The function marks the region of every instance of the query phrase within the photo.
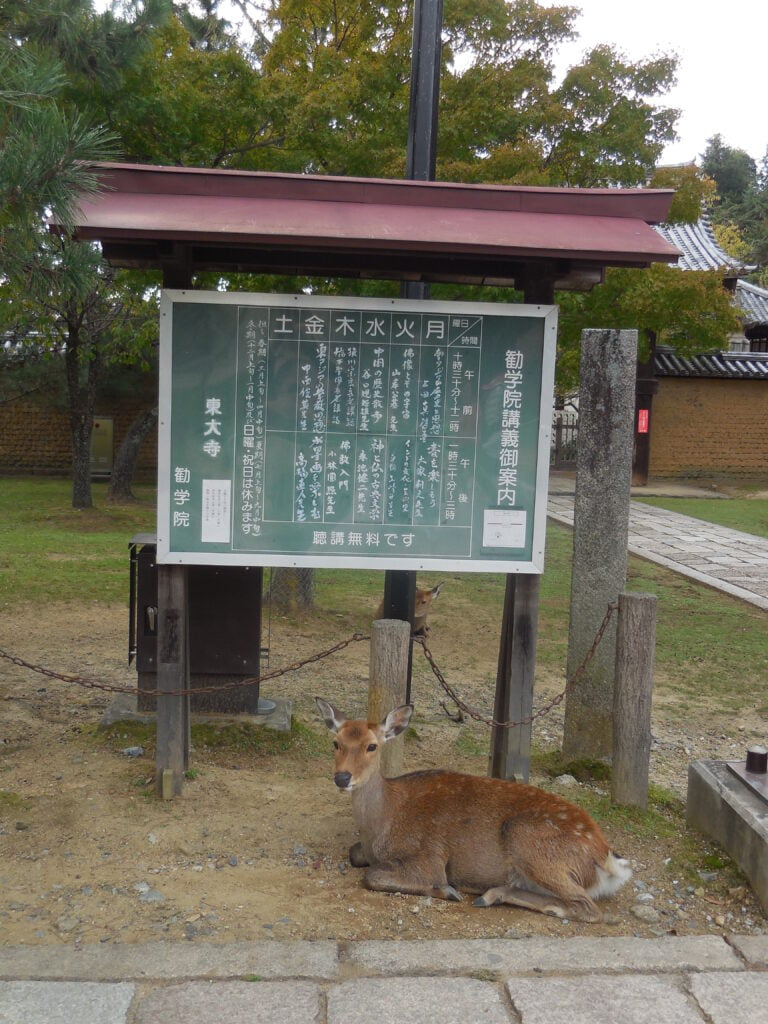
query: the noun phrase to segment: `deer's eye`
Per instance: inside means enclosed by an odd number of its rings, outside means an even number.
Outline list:
[[[376,743],[372,743],[367,746],[367,752],[373,752],[377,750],[377,745]]]

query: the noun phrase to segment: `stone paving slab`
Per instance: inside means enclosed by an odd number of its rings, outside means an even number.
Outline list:
[[[768,1020],[768,974],[748,974],[737,979],[727,974],[712,973],[691,978],[691,992],[712,1024],[760,1024]]]
[[[492,971],[506,977],[512,974],[563,974],[596,972],[626,972],[743,971],[745,965],[724,940],[716,936],[681,936],[652,940],[629,937],[584,937],[555,940],[534,937],[518,940],[460,940],[370,941],[351,944],[345,955],[346,960],[369,972],[382,974],[449,973]]]
[[[630,507],[628,550],[634,554],[764,609],[768,610],[768,539],[712,524],[640,502],[632,501]],[[574,518],[574,494],[550,492],[548,499],[548,517],[572,527]],[[737,583],[732,577],[735,568],[744,575]]]
[[[153,991],[140,1002],[135,1014],[135,1024],[225,1024],[315,1024],[320,1018],[323,998],[317,985],[306,982],[263,982],[232,981],[228,982],[193,982],[169,986]]]
[[[593,975],[581,978],[515,979],[508,982],[507,987],[512,1002],[523,1024],[704,1024],[705,1019],[685,992],[679,979],[653,976],[609,977]]]
[[[5,1024],[123,1024],[135,992],[135,985],[123,983],[108,984],[75,982],[43,982],[9,981],[0,983],[0,1023]]]
[[[335,942],[171,943],[85,946],[79,951],[67,946],[0,948],[0,962],[7,981],[0,981],[0,1024],[273,1024],[435,1024],[763,1024],[768,1018],[768,936],[712,936],[642,938],[624,937]],[[51,981],[53,971],[77,973],[77,978]]]
[[[334,978],[339,974],[338,945],[331,941],[305,942],[263,941],[222,944],[210,943],[176,943],[159,941],[140,945],[120,944],[92,944],[77,949],[70,946],[0,947],[0,978],[19,979],[23,978],[85,980],[131,980],[201,978],[242,978],[255,975],[263,979],[286,978]]]
[[[331,989],[328,996],[327,1024],[390,1024],[476,1024],[511,1024],[514,1019],[504,1004],[501,989],[492,983],[469,978],[389,978],[385,979],[360,979],[343,983]]]
[[[731,944],[750,966],[768,968],[768,935],[746,936],[735,935],[730,937]]]

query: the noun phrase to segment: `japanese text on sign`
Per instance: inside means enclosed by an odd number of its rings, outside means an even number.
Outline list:
[[[344,555],[384,567],[400,560],[453,562],[520,563],[530,569],[537,540],[537,506],[549,455],[542,450],[542,424],[549,426],[555,312],[550,308],[292,297],[166,293],[167,316],[161,348],[161,391],[169,393],[170,418],[160,427],[163,455],[160,488],[169,505],[158,520],[168,525],[158,556],[195,562],[195,555],[247,564],[323,564]]]

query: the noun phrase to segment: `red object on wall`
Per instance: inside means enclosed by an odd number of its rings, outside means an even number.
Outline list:
[[[649,409],[640,409],[638,412],[638,425],[637,427],[638,433],[644,434],[649,432]]]

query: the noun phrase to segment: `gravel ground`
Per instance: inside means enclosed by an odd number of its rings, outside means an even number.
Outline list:
[[[290,699],[296,719],[323,736],[299,754],[264,753],[241,746],[193,751],[190,778],[180,799],[166,804],[154,798],[152,750],[126,755],[134,743],[130,731],[107,742],[96,727],[112,695],[67,685],[0,660],[0,942],[6,944],[111,941],[137,942],[159,937],[196,939],[429,937],[442,938],[577,934],[639,935],[767,932],[768,924],[743,877],[712,844],[679,826],[653,836],[616,817],[602,826],[613,846],[633,863],[634,879],[605,905],[610,919],[597,925],[565,923],[513,908],[482,910],[432,899],[367,892],[347,860],[347,848],[355,839],[349,800],[331,782],[331,753],[313,704],[319,693],[350,715],[362,713],[367,701],[368,643],[360,642],[338,654],[266,684],[262,695]],[[117,685],[134,685],[136,673],[126,665],[126,613],[123,607],[48,606],[43,615],[5,614],[0,632],[0,647],[35,664]],[[688,763],[699,758],[735,759],[765,731],[765,720],[752,708],[735,717],[715,708],[684,709],[662,688],[655,699],[651,780],[684,800]],[[406,769],[440,766],[484,774],[489,734],[483,726],[450,722],[441,706],[444,696],[417,650],[413,686],[416,737],[406,747]],[[453,686],[474,706],[491,708],[497,645],[477,642],[477,627],[465,613],[451,619],[446,601],[434,614],[430,646]],[[353,632],[326,612],[297,623],[274,616],[270,628],[270,669],[318,652]],[[557,708],[535,725],[534,742],[541,749],[558,750],[562,735],[563,711]],[[535,777],[534,781],[578,803],[592,798],[599,786]],[[559,679],[537,681],[537,699],[544,701],[563,688]]]

